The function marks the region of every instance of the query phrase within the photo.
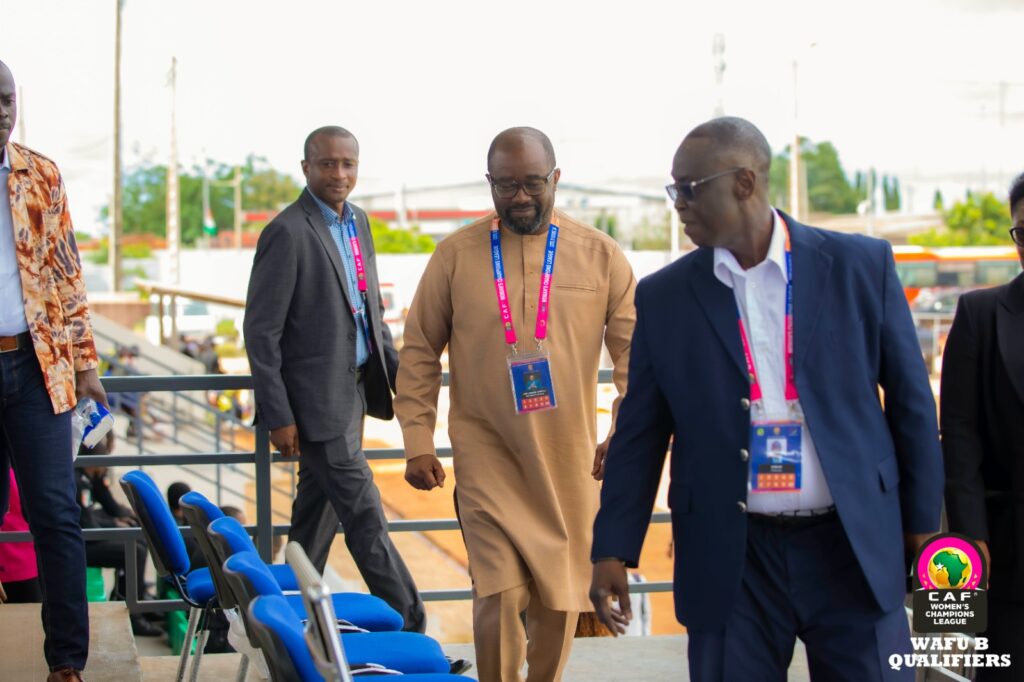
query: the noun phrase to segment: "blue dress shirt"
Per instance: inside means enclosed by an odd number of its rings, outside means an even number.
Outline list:
[[[0,147],[0,190],[0,255],[0,336],[12,336],[28,330],[20,274],[17,261],[8,183],[11,170],[10,158],[5,147]]]
[[[356,331],[356,363],[360,368],[365,364],[370,354],[365,332],[370,326],[363,322],[366,318],[365,300],[359,291],[354,257],[347,235],[348,225],[354,221],[354,216],[349,205],[345,204],[341,216],[321,200],[310,190],[309,192],[318,206],[338,250],[345,270],[348,298],[355,310],[354,316]]]

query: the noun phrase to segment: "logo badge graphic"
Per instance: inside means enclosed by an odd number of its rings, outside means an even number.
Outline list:
[[[913,623],[915,632],[932,633],[950,632],[971,633],[984,632],[987,627],[987,596],[984,588],[987,584],[987,569],[980,548],[973,540],[959,534],[943,533],[931,538],[924,544],[913,565],[916,588],[913,595]]]

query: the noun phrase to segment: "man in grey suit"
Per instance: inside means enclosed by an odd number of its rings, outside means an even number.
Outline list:
[[[299,542],[322,573],[340,518],[347,546],[371,592],[384,599],[404,616],[406,630],[424,631],[425,612],[413,580],[388,534],[379,493],[362,449],[364,415],[392,419],[392,394],[398,358],[388,328],[382,321],[383,312],[371,234],[365,211],[346,201],[357,180],[359,146],[354,136],[343,128],[333,126],[316,129],[306,140],[302,168],[308,184],[303,193],[265,228],[259,238],[248,289],[244,333],[253,378],[258,421],[270,430],[271,443],[286,457],[299,457],[297,493],[293,503],[290,539]]]

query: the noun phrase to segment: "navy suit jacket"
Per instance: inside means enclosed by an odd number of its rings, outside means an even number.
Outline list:
[[[724,627],[739,586],[745,555],[747,516],[742,505],[747,495],[748,465],[740,451],[749,447],[749,393],[733,291],[713,274],[713,249],[703,247],[642,280],[636,290],[637,321],[631,348],[629,383],[608,454],[592,553],[593,558],[616,557],[637,566],[669,443],[672,436],[669,494],[675,545],[674,589],[677,620],[694,630],[718,630]],[[842,524],[878,604],[887,611],[900,606],[904,596],[906,569],[902,534],[938,531],[943,488],[943,470],[934,400],[906,299],[896,274],[891,248],[885,241],[809,228],[784,215],[790,230],[793,258],[795,379],[805,417]],[[884,389],[884,410],[878,389]]]

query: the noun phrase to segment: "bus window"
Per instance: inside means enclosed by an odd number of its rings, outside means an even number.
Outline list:
[[[1004,261],[997,260],[993,261],[979,261],[977,264],[976,285],[987,286],[1000,285],[1010,281],[1019,273],[1021,269],[1018,263],[1013,261]]]
[[[937,270],[935,261],[905,261],[896,263],[896,270],[901,283],[904,288],[918,288],[931,287],[936,285],[937,277]]]
[[[964,287],[969,287],[974,286],[974,281],[976,277],[975,270],[975,262],[963,260],[951,260],[947,261],[941,261],[938,266],[937,286]]]

